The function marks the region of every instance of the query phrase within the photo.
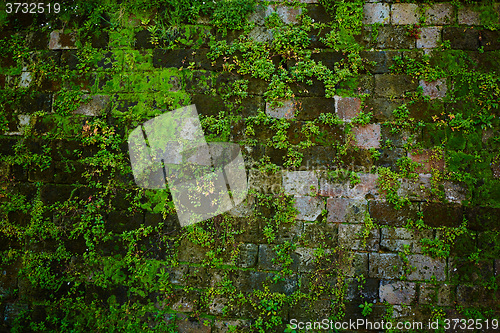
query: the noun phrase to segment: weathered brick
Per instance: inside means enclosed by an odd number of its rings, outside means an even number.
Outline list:
[[[461,225],[463,221],[463,217],[462,206],[458,204],[454,203],[449,203],[447,204],[435,202],[427,202],[422,204],[423,220],[426,224],[432,227],[440,227],[444,226],[449,227],[457,227]]]
[[[83,95],[82,98],[84,99],[91,98],[87,102],[83,103],[80,107],[73,111],[73,114],[77,114],[89,116],[100,116],[104,114],[108,108],[110,104],[110,95],[94,95],[90,97],[89,95]]]
[[[431,182],[432,174],[419,174],[416,180],[407,178],[401,179],[400,183],[400,187],[397,192],[400,197],[408,196],[410,200],[421,201],[429,199],[432,195],[431,190]]]
[[[286,100],[282,101],[283,105],[281,106],[276,106],[272,107],[270,102],[266,102],[266,114],[274,118],[280,118],[291,119],[295,117],[295,111],[297,107],[296,102],[293,100]]]
[[[304,245],[310,247],[321,247],[332,248],[337,245],[338,225],[334,223],[304,223]]]
[[[390,121],[394,119],[393,111],[404,102],[401,100],[393,100],[385,98],[367,98],[364,103],[365,107],[362,112],[373,112],[373,120],[376,122],[382,123],[386,121]]]
[[[347,294],[346,293],[345,299],[349,301],[363,302],[365,301],[374,303],[378,301],[379,295],[379,289],[380,281],[377,279],[372,279],[368,278],[365,282],[361,282],[354,278],[349,278]]]
[[[426,23],[430,25],[447,25],[455,23],[454,8],[452,4],[448,3],[435,3],[428,7],[425,11]]]
[[[301,12],[302,12],[300,7],[295,8],[282,5],[269,5],[266,10],[266,16],[267,16],[271,15],[274,11],[286,24],[291,24],[298,23],[297,16],[301,14]]]
[[[369,124],[362,127],[353,127],[353,131],[356,141],[355,146],[366,149],[371,148],[376,148],[380,147],[380,139],[381,129],[380,124]]]
[[[408,219],[412,219],[414,222],[418,217],[418,204],[414,203],[405,206],[398,210],[394,208],[394,205],[385,201],[372,200],[369,204],[369,208],[370,216],[379,224],[384,225],[388,225],[394,227],[403,227],[408,223]]]
[[[449,181],[445,181],[443,184],[446,198],[449,202],[454,202],[461,203],[466,198],[467,194],[467,188],[465,185],[458,183],[454,183]]]
[[[447,92],[447,90],[446,79],[438,79],[438,80],[430,82],[426,82],[425,80],[421,80],[420,79],[419,84],[423,89],[423,94],[424,96],[428,96],[432,99],[441,98],[441,99],[445,97]]]
[[[353,277],[362,275],[367,277],[368,271],[368,253],[354,252],[351,259],[345,265],[341,265],[341,269],[345,272],[346,276]]]
[[[300,195],[305,196],[309,195],[313,193],[317,193],[318,189],[318,179],[314,171],[283,171],[283,181],[284,193],[291,195]]]
[[[479,31],[473,28],[451,27],[443,27],[443,35],[442,37],[443,41],[448,40],[450,41],[450,45],[452,49],[471,50],[477,50],[479,46]]]
[[[409,265],[413,268],[413,271],[407,276],[408,280],[429,280],[433,277],[435,277],[437,281],[444,281],[446,278],[446,259],[433,258],[429,256],[420,254],[413,254],[408,256]]]
[[[385,250],[395,252],[400,252],[405,251],[405,247],[408,246],[409,251],[412,253],[422,253],[421,243],[420,242],[422,238],[432,238],[433,234],[432,230],[412,230],[404,228],[381,228],[381,241],[380,245],[382,250]]]
[[[328,212],[327,221],[330,222],[338,222],[359,223],[363,223],[365,214],[367,207],[367,201],[363,199],[337,198],[327,198],[327,208]]]
[[[409,3],[395,3],[391,5],[391,24],[399,25],[403,25],[418,24],[419,20],[418,5]]]
[[[349,183],[349,185],[347,193],[347,197],[353,198],[368,199],[376,199],[379,195],[377,179],[378,181],[378,174],[366,173],[358,173],[359,179],[359,183],[354,186]]]
[[[381,280],[379,290],[380,302],[386,302],[390,304],[409,304],[413,303],[416,299],[417,293],[416,284],[411,282],[395,281],[391,281]]]
[[[365,3],[363,7],[363,11],[364,15],[363,20],[363,24],[372,24],[377,23],[388,24],[390,19],[390,9],[389,4],[383,3]]]
[[[375,228],[370,230],[368,235],[365,240],[361,233],[363,232],[365,227],[364,224],[339,224],[339,233],[338,238],[339,246],[347,249],[356,251],[360,250],[371,251],[378,251],[379,247],[379,229]]]
[[[500,32],[498,31],[486,30],[481,30],[480,33],[479,37],[480,41],[480,45],[483,49],[485,51],[489,51],[500,50]],[[488,65],[484,67],[488,68]]]
[[[423,27],[425,28],[421,28],[421,32],[420,36],[421,37],[416,40],[416,44],[417,48],[434,48],[438,47],[441,41],[441,32],[442,28],[440,27]]]
[[[242,244],[238,247],[239,249],[239,255],[237,263],[237,266],[245,268],[253,267],[256,265],[258,256],[259,248],[259,246],[255,244],[249,243],[245,243],[247,244]]]
[[[252,189],[261,193],[270,194],[278,193],[281,190],[283,177],[281,171],[272,172],[268,172],[262,171],[258,169],[250,169],[248,175],[248,183],[249,189]]]
[[[262,244],[259,245],[258,260],[258,268],[264,270],[281,270],[282,266],[276,261],[277,257],[276,251],[274,250],[272,245]],[[299,262],[299,258],[297,254],[292,254],[293,264],[289,267],[292,269],[297,270]]]
[[[403,271],[403,262],[398,254],[388,253],[369,253],[369,277],[373,278],[396,279],[401,278]]]
[[[438,285],[426,283],[420,284],[419,299],[419,304],[432,304],[440,306],[452,306],[454,299],[454,292],[455,286],[444,284]]]
[[[491,164],[491,169],[493,177],[498,178],[500,178],[500,160],[496,161],[493,161]]]
[[[325,203],[323,199],[318,197],[302,196],[296,196],[294,205],[298,212],[296,219],[300,220],[309,221],[314,221],[320,216],[322,212],[325,207]]]
[[[376,74],[375,77],[375,94],[380,97],[403,97],[406,92],[413,91],[418,87],[418,81],[415,79],[407,75],[381,74]]]
[[[336,112],[340,119],[349,121],[351,119],[355,117],[360,113],[361,109],[361,102],[360,98],[354,97],[345,97],[335,96],[335,106]]]
[[[76,33],[72,32],[73,33],[65,33],[64,34],[62,30],[55,30],[50,33],[49,48],[49,49],[53,50],[72,49],[76,49]]]
[[[296,98],[296,105],[300,111],[296,117],[297,120],[314,120],[322,113],[335,113],[335,100],[330,98],[308,97],[301,98]]]
[[[337,51],[322,51],[324,52],[316,53],[312,54],[311,59],[315,61],[316,63],[320,63],[320,62],[325,66],[331,70],[335,71],[335,67],[341,60],[346,59],[346,55],[344,53]]]
[[[478,25],[481,23],[480,20],[480,13],[476,11],[470,6],[461,6],[458,10],[458,24],[469,25]]]
[[[414,170],[418,173],[431,173],[433,169],[435,169],[442,172],[444,170],[445,164],[444,156],[438,151],[424,149],[426,150],[416,150],[408,152],[408,156],[412,161],[421,164]]]
[[[407,28],[404,26],[397,26],[388,25],[384,26],[378,27],[378,35],[375,44],[375,48],[380,49],[410,49],[415,48],[416,43],[415,39],[407,34]],[[371,37],[369,42],[371,45]]]
[[[314,270],[316,267],[316,261],[315,263],[316,258],[315,253],[314,255],[315,250],[311,248],[307,248],[301,247],[295,249],[294,254],[298,256],[298,272],[302,273],[306,272],[310,272]]]
[[[482,286],[472,286],[458,285],[456,293],[457,302],[459,305],[474,306],[486,306],[491,303],[494,293]]]

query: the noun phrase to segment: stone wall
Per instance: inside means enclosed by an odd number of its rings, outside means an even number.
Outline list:
[[[284,332],[292,318],[302,322],[359,320],[403,322],[467,319],[491,320],[499,317],[500,224],[499,85],[500,34],[498,30],[500,4],[436,3],[351,2],[362,9],[360,30],[351,33],[354,51],[329,45],[328,36],[343,16],[338,2],[304,1],[260,2],[245,16],[251,27],[221,31],[215,14],[199,13],[195,20],[174,26],[161,25],[162,6],[145,10],[118,6],[123,12],[102,12],[95,23],[90,14],[103,6],[66,19],[52,15],[8,14],[2,29],[0,89],[2,93],[0,147],[2,178],[0,197],[2,270],[0,277],[1,327],[4,331],[64,331],[63,326],[77,331],[148,330],[180,332]],[[244,155],[250,191],[245,203],[216,218],[181,229],[168,191],[148,191],[135,187],[128,158],[127,136],[137,125],[169,110],[195,103],[208,140],[239,142]],[[272,40],[291,27],[297,27],[292,36],[307,35],[306,42],[279,46]],[[305,58],[323,66],[318,72],[307,72],[304,79],[294,78]],[[272,44],[270,57],[258,58],[249,41]],[[272,94],[281,89],[277,82],[287,85],[292,93]],[[269,17],[282,19],[281,26],[272,28]],[[233,51],[221,41],[240,46]],[[270,75],[258,67],[262,60]],[[327,70],[334,74],[326,78],[321,73]],[[246,69],[245,59],[255,66]],[[288,79],[278,78],[285,70]]]

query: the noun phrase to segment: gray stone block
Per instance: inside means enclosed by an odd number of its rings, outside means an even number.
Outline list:
[[[421,240],[423,238],[433,238],[433,231],[425,229],[426,230],[412,230],[404,228],[381,228],[381,241],[380,245],[382,250],[385,250],[395,252],[401,252],[405,250],[405,246],[408,246],[411,253],[422,253]]]
[[[407,276],[408,280],[429,280],[433,277],[435,277],[437,281],[444,281],[446,278],[446,259],[439,259],[430,257],[430,256],[418,254],[408,255],[409,265],[415,269]]]
[[[294,206],[299,212],[295,218],[299,220],[310,221],[314,221],[320,216],[322,212],[325,207],[325,203],[323,198],[318,197],[302,196],[296,196]]]
[[[306,196],[317,193],[318,189],[318,177],[314,171],[283,171],[283,185],[285,194],[292,195]]]
[[[456,20],[454,13],[454,6],[450,3],[435,3],[428,7],[425,11],[426,23],[429,25],[444,25],[455,24]]]
[[[388,24],[390,20],[390,9],[389,4],[383,3],[365,3],[363,7],[363,11],[364,15],[363,20],[363,24],[373,24],[375,23]]]
[[[419,9],[417,4],[407,3],[395,3],[391,5],[391,24],[398,25],[403,25],[418,24],[419,20],[419,14],[418,9]]]
[[[253,267],[256,265],[258,256],[259,248],[259,246],[255,244],[249,243],[245,244],[241,244],[239,247],[239,259],[237,263],[238,266],[241,267],[246,268]]]
[[[380,302],[387,302],[390,304],[410,304],[416,300],[417,291],[416,288],[416,284],[411,282],[395,281],[390,281],[382,280],[380,283],[379,294],[380,298]]]
[[[441,306],[449,306],[453,305],[455,292],[455,286],[444,284],[438,285],[426,283],[420,284],[419,299],[419,304],[431,304]]]
[[[379,229],[377,228],[371,229],[366,239],[363,239],[362,233],[365,227],[364,225],[360,224],[339,224],[339,234],[338,239],[340,247],[350,250],[359,251],[357,250],[374,251],[379,251]]]
[[[367,201],[363,199],[337,198],[328,198],[327,201],[327,208],[328,212],[327,221],[330,222],[340,222],[357,223],[361,223],[364,221],[365,215],[367,208]]]
[[[392,279],[397,279],[401,277],[403,272],[403,262],[398,254],[386,253],[369,253],[369,277],[373,278]]]

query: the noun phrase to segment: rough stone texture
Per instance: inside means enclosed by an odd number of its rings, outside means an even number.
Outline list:
[[[449,39],[451,48],[455,49],[468,50],[477,50],[479,46],[479,31],[473,28],[453,27],[443,27],[443,34],[442,38],[444,41]]]
[[[423,238],[433,238],[433,230],[412,230],[404,228],[381,228],[381,241],[380,246],[382,250],[386,251],[397,252],[401,252],[405,251],[406,245],[411,253],[422,253],[421,240]]]
[[[472,7],[468,6],[461,6],[458,10],[458,24],[467,25],[479,25],[480,23],[480,13],[476,11],[474,11]]]
[[[284,101],[283,102],[283,106],[278,106],[272,107],[270,102],[266,102],[266,114],[274,118],[280,118],[291,119],[295,117],[296,103],[295,101],[291,100],[286,100]]]
[[[294,195],[305,196],[313,194],[318,192],[318,179],[314,171],[283,171],[283,186],[285,194]]]
[[[414,91],[418,86],[418,81],[409,76],[405,75],[383,74],[376,74],[375,77],[375,94],[381,97],[403,97],[405,92]]]
[[[367,276],[368,272],[368,258],[369,254],[367,253],[355,252],[353,255],[352,259],[348,264],[343,266],[342,268],[346,275],[350,277],[364,275],[362,276]]]
[[[395,3],[391,5],[391,24],[404,25],[417,24],[419,20],[418,5],[409,3]]]
[[[50,33],[49,48],[49,49],[54,50],[59,50],[76,49],[76,34],[74,33],[65,34],[60,30],[55,30]]]
[[[248,244],[241,244],[239,247],[239,255],[238,266],[245,268],[253,267],[256,265],[257,261],[259,248],[258,245],[250,243],[246,243]]]
[[[426,255],[414,254],[408,256],[409,264],[415,270],[407,276],[408,280],[429,280],[433,277],[435,277],[437,281],[444,281],[446,278],[446,259],[436,259]]]
[[[335,96],[336,110],[337,114],[341,120],[349,120],[357,116],[360,112],[361,104],[361,100],[356,97],[345,97]]]
[[[415,48],[416,43],[415,38],[410,36],[406,34],[407,30],[406,26],[388,26],[382,26],[378,28],[378,35],[375,42],[375,48],[380,49],[410,49]],[[370,37],[367,44],[372,45],[371,37]]]
[[[421,29],[421,34],[419,39],[417,39],[416,44],[417,48],[434,48],[438,47],[441,41],[441,32],[442,28],[440,27],[424,27],[422,28]]]
[[[450,202],[462,203],[461,202],[466,199],[467,193],[467,188],[464,184],[454,183],[447,181],[443,183],[445,195],[447,200]]]
[[[418,204],[412,203],[403,207],[398,210],[394,208],[394,205],[385,201],[371,200],[369,205],[369,209],[370,215],[378,224],[391,226],[392,227],[403,227],[408,224],[408,219],[412,219],[414,222],[418,217],[418,211],[419,209]]]
[[[316,222],[314,223],[305,223],[303,237],[304,235],[304,245],[310,247],[319,247],[324,246],[328,248],[334,248],[337,244],[338,229],[338,225],[334,223],[320,223]]]
[[[362,127],[357,127],[353,128],[353,132],[355,137],[356,143],[354,144],[358,147],[366,149],[373,148],[380,148],[380,140],[381,128],[379,124],[369,124]]]
[[[390,9],[389,4],[383,3],[365,3],[363,7],[363,11],[364,15],[363,20],[363,24],[371,24],[378,23],[385,24],[389,23],[390,17]]]
[[[297,248],[294,252],[298,257],[298,272],[302,273],[306,272],[310,272],[314,270],[316,266],[315,259],[316,261],[316,257],[314,253],[314,249],[308,248]]]
[[[397,193],[403,197],[408,196],[410,200],[418,201],[427,200],[432,196],[431,191],[431,182],[432,174],[419,174],[417,180],[411,179],[401,179],[400,186]]]
[[[179,333],[211,333],[211,327],[208,321],[206,326],[204,320],[193,317],[189,317],[185,315],[177,315],[176,323],[177,327]]]
[[[366,210],[367,201],[363,199],[337,198],[327,198],[327,208],[328,212],[327,221],[330,222],[338,222],[359,223],[363,222]]]
[[[408,152],[408,156],[412,161],[420,164],[421,165],[415,169],[416,173],[431,173],[433,169],[435,169],[442,172],[444,170],[445,164],[444,156],[437,151],[429,150],[416,150],[411,152]]]
[[[240,331],[246,331],[250,330],[251,325],[251,321],[249,320],[238,319],[236,320],[216,320],[213,327],[212,332],[217,333],[227,333],[234,332],[233,328],[235,328]]]
[[[427,82],[423,80],[419,80],[419,85],[423,88],[423,92],[424,96],[428,96],[432,99],[440,98],[441,99],[445,97],[447,92],[447,90],[446,79],[440,79],[431,82]]]
[[[302,12],[300,7],[295,8],[281,5],[269,5],[266,10],[266,17],[270,15],[274,12],[276,12],[281,19],[287,24],[291,24],[298,23],[297,16],[301,14],[301,12]]]
[[[369,173],[358,173],[359,179],[359,183],[353,186],[349,183],[348,191],[346,192],[347,196],[353,198],[374,199],[378,198],[379,195],[377,179],[378,179],[378,175]]]
[[[281,270],[282,266],[276,260],[277,256],[274,250],[272,245],[263,244],[259,245],[258,264],[258,268],[261,270]],[[298,255],[296,254],[292,254],[293,264],[289,267],[296,271],[299,263]]]
[[[452,4],[448,3],[435,3],[425,10],[426,23],[430,25],[443,25],[454,24],[456,20],[454,14],[454,8]]]
[[[382,280],[380,283],[379,294],[380,298],[380,302],[387,302],[390,304],[410,304],[415,301],[417,293],[416,284],[411,282],[395,281],[390,281]]]
[[[110,95],[95,95],[89,98],[90,100],[86,102],[73,112],[73,114],[77,114],[89,116],[101,116],[105,112],[108,107],[110,103]],[[87,95],[83,95],[82,98],[86,99],[86,98],[90,97]]]
[[[498,178],[500,178],[500,160],[496,161],[493,161],[491,164],[491,169],[492,171],[493,177]]]
[[[456,227],[460,226],[463,221],[463,215],[462,206],[458,204],[454,203],[444,204],[436,202],[428,202],[422,204],[423,219],[426,224],[432,227],[439,227],[443,226],[452,227]]]
[[[358,250],[374,251],[378,251],[379,247],[379,229],[375,228],[370,230],[368,235],[364,241],[362,234],[365,229],[365,226],[361,224],[340,224],[339,227],[339,237],[338,235],[339,246],[347,249]]]
[[[299,212],[295,218],[299,220],[310,221],[314,221],[321,215],[322,211],[325,207],[325,203],[323,198],[306,196],[295,196],[295,207]]]
[[[249,189],[252,189],[261,193],[266,193],[270,194],[277,193],[281,190],[283,177],[281,171],[272,172],[272,173],[267,172],[256,169],[250,169],[248,175],[248,185]]]
[[[392,279],[397,279],[401,277],[403,273],[403,262],[401,258],[397,254],[393,253],[369,253],[369,277],[373,278]]]
[[[419,304],[434,304],[440,306],[450,306],[453,304],[454,296],[454,292],[455,286],[447,284],[436,285],[427,283],[420,284],[419,299]]]

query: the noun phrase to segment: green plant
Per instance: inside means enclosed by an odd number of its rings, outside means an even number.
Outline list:
[[[373,303],[370,303],[366,301],[364,303],[359,305],[359,306],[362,310],[362,315],[365,317],[369,316],[372,313],[373,309]]]

